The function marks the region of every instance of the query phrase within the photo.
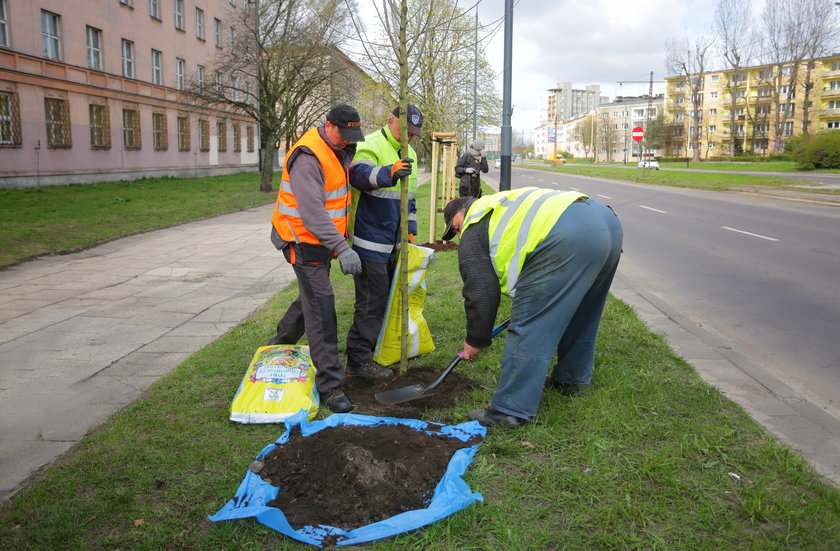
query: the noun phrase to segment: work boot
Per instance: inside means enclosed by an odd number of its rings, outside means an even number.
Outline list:
[[[470,420],[477,420],[482,426],[489,427],[493,426],[520,427],[528,423],[528,420],[508,415],[498,411],[490,405],[485,408],[471,411],[467,415]]]
[[[338,386],[326,392],[319,392],[320,398],[333,413],[345,413],[351,411],[353,407],[351,402],[345,394],[342,386]]]
[[[562,383],[550,377],[546,377],[545,387],[553,389],[562,395],[572,397],[582,397],[582,388],[580,385],[572,383]]]
[[[353,365],[348,362],[345,372],[348,377],[360,377],[366,380],[373,381],[379,381],[392,378],[394,374],[390,368],[385,367],[378,363],[373,361],[369,361],[360,365]]]

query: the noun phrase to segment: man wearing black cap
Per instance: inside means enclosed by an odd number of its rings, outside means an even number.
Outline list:
[[[618,264],[623,236],[621,225],[611,208],[578,192],[559,191],[527,187],[476,198],[462,197],[451,201],[444,209],[445,230],[443,240],[450,240],[457,234],[461,236],[458,253],[467,323],[462,358],[472,359],[490,344],[492,331],[502,292],[512,298],[511,319],[506,337],[499,386],[488,407],[470,412],[467,417],[484,425],[521,426],[536,415],[544,385],[568,395],[580,395],[580,386],[590,383],[594,364],[596,335],[609,289]],[[558,358],[552,369],[550,364],[555,352]]]
[[[373,351],[384,321],[391,280],[398,246],[401,239],[401,209],[399,189],[379,189],[363,190],[359,188],[353,190],[353,208],[351,212],[350,231],[353,250],[357,252],[362,261],[362,271],[354,276],[356,300],[353,323],[347,335],[347,374],[373,380],[393,377],[393,371],[373,361]],[[408,173],[408,232],[410,242],[417,233],[415,194],[417,175],[411,172],[411,164],[417,156],[410,144],[406,153],[400,152],[400,110],[395,108],[385,126],[367,136],[355,153],[354,166],[362,165],[370,167],[374,173],[377,165],[404,166]],[[423,115],[416,106],[409,104],[407,110],[407,128],[410,139],[422,135]]]
[[[309,130],[295,143],[286,155],[276,203],[272,218],[271,240],[292,265],[298,280],[299,294],[278,324],[276,334],[267,344],[294,344],[306,333],[308,337],[311,356],[316,369],[316,384],[321,397],[332,412],[347,412],[353,408],[343,389],[344,371],[338,355],[336,314],[333,290],[329,278],[331,259],[338,258],[342,273],[358,275],[363,269],[359,256],[347,243],[347,226],[351,197],[349,184],[368,190],[393,186],[405,172],[405,166],[395,164],[387,167],[351,165],[357,142],[364,140],[358,112],[348,105],[341,104],[330,110],[323,125]]]

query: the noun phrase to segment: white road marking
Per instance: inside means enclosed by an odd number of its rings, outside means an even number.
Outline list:
[[[595,196],[600,197],[606,199],[613,199],[611,198],[613,197],[600,194],[598,194]]]
[[[667,213],[666,211],[657,209],[651,207],[643,206],[645,205],[640,205],[640,207],[645,209],[660,213]]]
[[[766,236],[745,231],[736,229],[729,227],[723,226],[722,228],[726,230],[751,236],[771,241],[779,241],[779,239],[774,238]]]

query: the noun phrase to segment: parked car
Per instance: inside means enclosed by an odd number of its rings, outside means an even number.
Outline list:
[[[655,159],[643,159],[638,162],[638,168],[646,168],[652,170],[659,170],[660,168],[658,161]]]
[[[501,168],[501,158],[497,158],[495,161],[494,167],[497,169]]]

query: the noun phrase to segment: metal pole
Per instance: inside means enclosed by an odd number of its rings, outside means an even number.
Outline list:
[[[478,16],[478,4],[476,5],[475,22],[475,43],[474,66],[473,106],[473,125],[472,138],[474,142],[477,137],[477,86],[478,64],[478,58],[479,54],[478,45],[478,27],[479,23]]]
[[[511,103],[512,75],[511,65],[512,53],[512,30],[513,0],[505,0],[504,68],[503,85],[503,117],[501,130],[502,146],[499,191],[507,191],[511,189],[511,116],[512,112]]]

